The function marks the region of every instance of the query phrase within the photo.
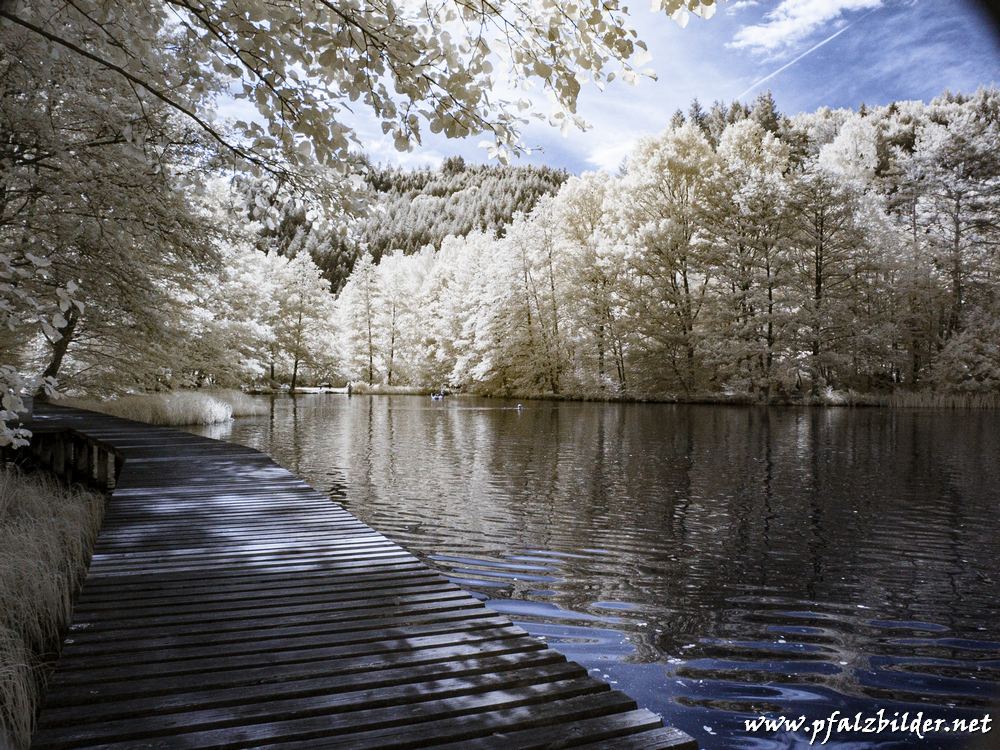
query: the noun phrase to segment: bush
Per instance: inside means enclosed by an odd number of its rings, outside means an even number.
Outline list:
[[[85,577],[104,511],[105,496],[77,489],[67,489],[46,475],[26,475],[15,469],[1,467],[0,472],[0,747],[27,748],[33,727],[34,716],[48,672],[48,666],[57,656],[63,636],[71,620],[73,596]]]

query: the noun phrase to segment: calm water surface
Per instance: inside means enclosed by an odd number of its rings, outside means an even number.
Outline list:
[[[325,395],[277,398],[270,416],[244,419],[200,432],[258,448],[499,611],[695,737],[703,748],[784,748],[807,746],[811,732],[748,732],[744,721],[766,712],[817,720],[838,710],[847,715],[913,716],[1000,720],[1000,416],[990,413],[529,402],[478,399]],[[988,734],[917,737],[901,732],[832,734],[826,748],[982,748],[999,746],[1000,726]]]

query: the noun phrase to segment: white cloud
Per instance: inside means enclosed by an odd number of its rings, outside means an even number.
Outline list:
[[[634,149],[638,136],[626,139],[612,139],[604,144],[593,149],[586,162],[593,165],[597,168],[612,173],[616,173],[625,158],[631,154]]]
[[[737,1],[728,5],[728,10],[731,12],[735,12],[743,9],[747,7],[759,5],[758,0],[737,0]]]
[[[238,100],[229,95],[224,95],[219,97],[216,103],[216,111],[221,118],[229,118],[246,122],[256,122],[262,126],[266,124],[266,121],[253,104],[243,98]]]
[[[375,164],[388,164],[407,169],[414,169],[426,166],[438,169],[446,156],[433,147],[426,147],[410,152],[397,150],[392,139],[384,136],[374,137],[365,137],[363,134],[361,139],[364,144],[364,151]]]
[[[739,48],[749,48],[755,52],[771,52],[795,44],[827,24],[838,21],[845,12],[874,9],[882,5],[883,0],[783,0],[776,9],[767,14],[763,23],[742,28],[729,46]]]

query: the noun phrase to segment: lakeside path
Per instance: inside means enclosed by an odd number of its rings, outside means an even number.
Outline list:
[[[32,749],[100,748],[107,750],[254,748],[357,750],[369,748],[650,750],[698,747],[688,735],[663,725],[658,717],[494,612],[256,450],[175,430],[59,406],[37,405],[34,428],[50,442],[75,434],[103,444],[123,460],[70,629],[48,690]],[[58,448],[63,466],[85,465],[70,456]]]

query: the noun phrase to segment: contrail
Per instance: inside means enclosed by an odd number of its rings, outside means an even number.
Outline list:
[[[737,100],[741,99],[761,84],[773,78],[802,59],[849,29],[855,24],[863,20],[876,11],[878,7],[828,37],[777,70],[752,84],[748,89],[736,97]]]

